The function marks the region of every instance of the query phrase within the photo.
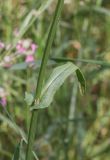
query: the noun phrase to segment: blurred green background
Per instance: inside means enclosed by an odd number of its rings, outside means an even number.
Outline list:
[[[71,75],[57,93],[51,106],[47,109],[39,111],[38,121],[35,145],[35,150],[40,160],[110,160],[110,63],[110,0],[65,0],[65,3],[60,23],[57,29],[56,35],[54,39],[54,43],[51,50],[51,57],[56,57],[86,59],[88,63],[77,61],[75,62],[81,69],[85,76],[87,86],[85,95],[82,96],[79,91],[76,78]],[[24,98],[25,92],[34,92],[36,86],[40,63],[51,21],[56,5],[57,1],[51,0],[0,0],[0,79],[0,160],[11,160],[16,144],[18,143],[22,135],[27,135],[28,131],[31,114],[29,107],[27,107]],[[34,55],[34,61],[31,63],[27,63],[26,60],[27,53],[23,55],[17,53],[16,47],[18,42],[33,43],[38,46]],[[54,66],[59,65],[59,63],[56,63],[50,60],[47,67],[46,79],[51,72]],[[23,145],[22,160],[24,156],[26,145]],[[90,63],[88,59],[95,63]],[[101,61],[101,65],[96,62]],[[5,98],[4,104],[3,102],[3,98]]]

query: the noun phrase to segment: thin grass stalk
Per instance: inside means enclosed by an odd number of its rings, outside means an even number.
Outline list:
[[[72,91],[72,93],[70,105],[69,114],[68,118],[71,119],[77,118],[75,117],[76,105],[78,90],[78,84],[76,84],[78,83],[74,84]],[[70,122],[69,121],[68,128],[68,139],[70,136],[70,139],[72,134],[73,136],[74,125],[73,127],[74,124]],[[74,77],[73,80],[75,79]]]
[[[81,59],[77,58],[79,59],[73,58],[75,59],[69,58],[62,58],[64,57],[56,58],[53,57],[49,59],[56,61],[58,63],[59,61],[59,63],[71,61],[69,62],[77,62],[86,63],[100,65],[106,67],[110,67],[110,62],[99,60],[83,59]]]
[[[71,101],[69,111],[69,117],[67,118],[71,119],[78,118],[78,115],[76,111],[77,104],[78,90],[78,83],[74,84],[72,92]],[[81,138],[79,141],[79,134],[78,130],[79,132],[78,128],[79,130],[82,126],[81,127],[80,121],[76,124],[78,125],[73,124],[69,122],[68,125],[68,138],[70,143],[73,137],[74,131],[77,131],[78,148],[79,148],[78,153],[78,160],[80,159],[82,154],[79,154],[83,152],[81,146],[80,148],[81,142],[80,143]],[[82,58],[82,50],[80,50],[78,55],[78,59]],[[79,61],[77,61],[77,65],[81,66],[81,62]],[[72,80],[73,82],[75,78],[73,78]]]
[[[46,66],[49,56],[49,52],[51,48],[53,40],[54,40],[54,37],[58,22],[59,22],[59,18],[63,7],[64,1],[65,0],[58,0],[58,2],[54,16],[52,22],[48,36],[44,51],[44,52],[41,65],[39,74],[38,79],[36,90],[35,99],[37,98],[37,102],[39,98],[41,93],[43,83],[44,79],[45,69],[46,71]],[[30,126],[28,140],[28,142],[26,156],[25,160],[31,160],[33,159],[32,150],[35,137],[36,131],[37,122],[38,110],[34,110],[32,113],[31,121]]]

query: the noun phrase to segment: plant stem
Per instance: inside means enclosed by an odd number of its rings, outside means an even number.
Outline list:
[[[68,62],[68,61],[72,62],[76,62],[89,63],[103,66],[108,67],[110,67],[110,63],[105,61],[97,60],[86,59],[82,59],[76,58],[78,59],[74,58],[75,59],[67,58],[62,58],[64,57],[56,58],[53,57],[49,59],[56,61],[57,63],[60,62],[58,63],[62,62],[60,63],[64,62]]]
[[[72,92],[71,100],[70,105],[69,114],[68,118],[70,119],[74,119],[75,117],[76,106],[77,98],[78,88],[78,84],[74,84]],[[72,123],[70,121],[68,124],[68,137],[70,137],[70,139],[73,134],[73,132],[74,128]],[[74,80],[74,79],[73,78],[73,80]]]
[[[37,96],[37,100],[39,99],[41,92],[44,79],[45,69],[46,71],[46,66],[49,56],[49,52],[52,45],[52,41],[53,42],[56,29],[58,23],[62,8],[63,8],[64,0],[58,0],[58,2],[54,16],[52,22],[48,36],[44,51],[44,52],[41,65],[39,74],[36,90],[35,100]],[[33,112],[32,110],[32,115],[31,120],[29,132],[28,141],[26,156],[26,159],[24,160],[31,160],[33,159],[32,150],[35,137],[36,132],[37,118],[38,114],[38,110],[34,110]]]

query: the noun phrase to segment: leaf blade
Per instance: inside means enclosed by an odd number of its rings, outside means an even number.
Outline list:
[[[20,156],[20,150],[21,142],[16,146],[14,154],[12,158],[12,160],[19,160]]]
[[[67,63],[61,66],[55,68],[52,73],[45,86],[44,85],[44,89],[42,91],[41,96],[39,100],[39,102],[35,103],[37,104],[30,109],[36,109],[47,108],[51,103],[56,92],[61,86],[64,82],[72,73],[76,72],[76,74],[78,78],[78,80],[80,83],[82,91],[82,93],[84,93],[85,87],[85,80],[83,75],[77,66],[70,62]]]

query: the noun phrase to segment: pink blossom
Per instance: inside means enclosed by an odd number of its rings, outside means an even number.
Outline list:
[[[7,102],[6,97],[2,97],[0,101],[0,103],[4,108],[6,106]]]
[[[2,42],[0,42],[0,49],[3,49],[5,46],[6,45]]]
[[[36,51],[37,47],[37,46],[34,42],[33,44],[32,42],[31,47],[33,53]]]
[[[22,45],[21,43],[18,43],[16,46],[17,51],[22,54],[23,53],[27,52],[26,51],[26,50]]]
[[[12,57],[10,56],[5,56],[4,58],[4,62],[3,67],[7,68],[11,67]]]
[[[9,64],[4,64],[3,67],[6,68],[10,68],[12,65],[8,63]]]
[[[5,56],[4,59],[5,62],[10,62],[12,60],[11,56]]]
[[[27,62],[34,62],[34,56],[32,55],[27,55],[25,61],[25,62],[29,63]]]
[[[29,50],[30,46],[31,46],[32,40],[30,39],[24,39],[23,41],[22,39],[22,44],[25,49]]]

